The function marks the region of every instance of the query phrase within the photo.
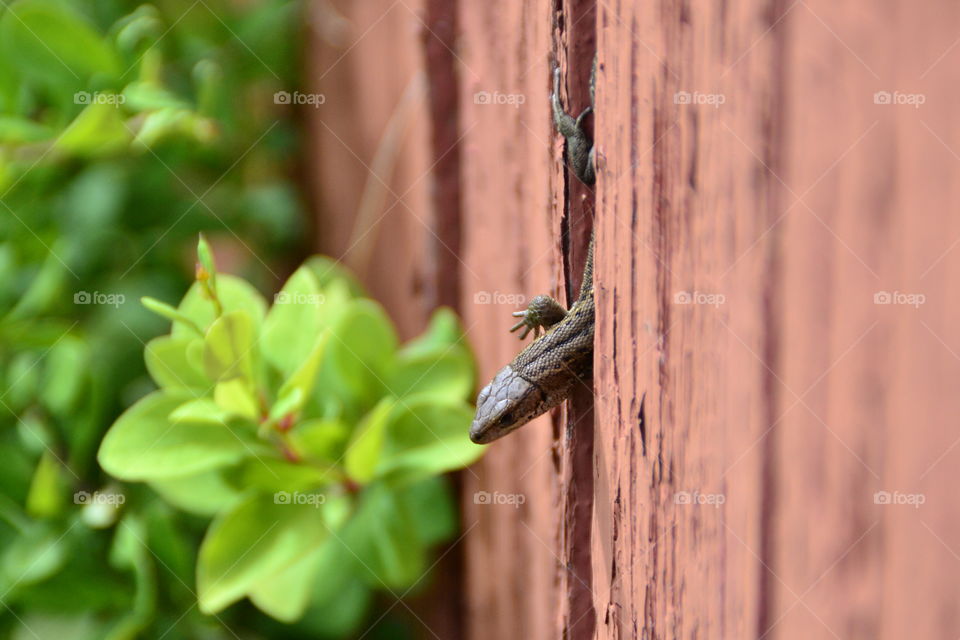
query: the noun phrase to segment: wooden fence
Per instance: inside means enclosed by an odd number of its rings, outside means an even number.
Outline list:
[[[960,95],[955,70],[960,64],[960,4],[947,0],[838,3],[830,0],[635,1],[316,0],[306,23],[314,45],[306,65],[310,83],[328,99],[303,113],[312,135],[307,162],[318,218],[318,245],[329,254],[345,255],[410,336],[437,303],[453,304],[462,315],[486,380],[520,349],[508,315],[534,294],[575,292],[591,225],[597,226],[595,394],[581,388],[571,404],[493,445],[485,458],[462,476],[464,537],[445,551],[438,590],[421,610],[424,638],[957,639],[960,635],[960,504],[955,496],[960,458],[960,304],[954,290],[960,283]],[[599,53],[594,129],[600,170],[594,191],[586,189],[562,169],[562,142],[552,129],[548,103],[554,59],[563,69],[565,103],[577,111],[589,102],[587,85],[594,49]]]

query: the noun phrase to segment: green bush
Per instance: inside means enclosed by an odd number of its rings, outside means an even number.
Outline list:
[[[197,589],[201,611],[214,614],[246,595],[260,609],[281,621],[297,621],[312,604],[323,611],[335,608],[347,628],[361,621],[371,588],[408,589],[420,580],[427,568],[427,547],[450,537],[456,530],[455,504],[438,475],[470,464],[483,452],[466,436],[474,409],[466,401],[474,386],[474,364],[454,314],[440,309],[423,335],[401,347],[388,316],[376,302],[362,296],[357,284],[332,261],[317,256],[292,274],[271,306],[244,280],[216,273],[209,249],[201,239],[197,281],[176,308],[148,298],[145,305],[173,321],[170,334],[153,339],[144,350],[147,367],[159,388],[137,402],[112,425],[100,448],[99,460],[104,470],[125,481],[145,481],[171,504],[190,513],[213,517],[200,549],[197,570]]]
[[[375,431],[342,461],[322,457],[350,444],[365,416],[380,417],[394,434],[458,411],[436,401],[456,394],[460,356],[430,354],[437,344],[452,344],[459,330],[449,312],[440,312],[421,342],[373,354],[359,346],[353,359],[343,356],[332,330],[309,397],[302,397],[306,378],[283,377],[288,363],[314,348],[307,331],[289,332],[262,323],[285,314],[267,308],[251,286],[223,274],[212,289],[226,309],[222,314],[195,286],[178,311],[169,337],[154,339],[168,325],[135,301],[145,294],[173,301],[193,282],[192,250],[198,231],[208,234],[224,264],[266,292],[304,256],[304,211],[292,180],[297,138],[293,107],[276,102],[274,93],[295,88],[305,5],[297,0],[159,0],[151,4],[119,0],[18,0],[0,4],[0,458],[0,637],[85,640],[301,637],[340,637],[351,632],[377,588],[406,584],[428,545],[449,535],[457,523],[446,485],[430,466],[431,453],[412,448],[405,462],[396,439],[384,438],[376,466],[362,456],[376,453]],[[132,404],[117,426],[140,414],[155,428],[165,405],[179,399],[176,424],[192,425],[199,441],[172,452],[166,471],[147,452],[141,469],[114,459],[122,478],[154,471],[147,484],[119,482],[102,471],[96,458],[105,430]],[[268,548],[251,566],[238,554],[236,568],[226,568],[216,531],[241,531],[255,509],[280,509],[283,492],[290,494],[281,521],[323,517],[330,536],[316,545],[316,554],[274,576],[291,555],[286,536],[265,535]],[[384,326],[382,313],[347,276],[319,257],[306,264],[326,298],[327,316],[340,307],[376,331]],[[266,397],[250,399],[235,373],[215,369],[230,353],[216,336],[240,337],[245,325],[228,301],[241,288],[254,306],[246,309],[258,356],[249,362]],[[244,601],[212,615],[198,611],[198,587],[205,612],[246,594],[277,619],[289,620],[306,607],[300,622],[282,625]],[[433,400],[418,399],[416,390],[404,388],[403,367],[433,380]],[[313,574],[313,587],[298,590],[302,600],[278,598],[268,583],[305,585]],[[200,339],[200,361],[177,362],[178,344]],[[415,533],[414,555],[390,556],[391,545]],[[369,540],[369,519],[382,519],[389,527]],[[205,460],[203,456],[226,430],[234,436]],[[398,391],[394,409],[387,412],[384,384]],[[264,408],[287,413],[250,421],[250,416]],[[256,590],[242,586],[251,574],[261,576]],[[209,357],[202,349],[216,317]],[[381,381],[362,368],[368,355]],[[155,386],[161,400],[141,401]],[[324,383],[340,367],[350,374]],[[198,557],[207,577],[197,582]],[[223,422],[214,430],[208,420],[216,414]],[[289,315],[285,327],[307,321]]]

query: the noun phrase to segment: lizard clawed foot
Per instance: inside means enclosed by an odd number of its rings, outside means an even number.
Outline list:
[[[525,311],[512,312],[513,317],[521,317],[520,321],[511,327],[510,332],[518,331],[522,326],[523,330],[519,336],[522,341],[532,330],[535,337],[539,336],[542,330],[548,329],[561,320],[567,315],[567,310],[554,299],[545,295],[540,295],[533,298]]]

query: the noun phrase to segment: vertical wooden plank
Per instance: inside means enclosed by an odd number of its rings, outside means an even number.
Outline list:
[[[642,5],[601,1],[598,31],[602,72],[597,95],[600,154],[598,268],[597,402],[594,582],[600,638],[845,638],[956,638],[960,526],[949,490],[956,484],[959,351],[955,328],[958,309],[950,290],[960,268],[956,178],[960,156],[956,90],[949,78],[960,54],[956,46],[960,10],[952,3],[887,3],[865,13],[859,3],[740,1],[711,6],[665,1]]]
[[[463,311],[473,344],[477,346],[481,378],[486,380],[513,358],[523,344],[507,330],[511,324],[510,312],[522,308],[533,294],[557,291],[559,280],[559,200],[555,198],[560,146],[552,134],[548,104],[552,6],[544,0],[522,3],[501,1],[459,3],[461,32],[457,52],[460,59],[463,198]],[[561,555],[558,537],[557,453],[553,449],[552,417],[546,416],[491,446],[484,459],[465,474],[466,565],[467,629],[469,638],[559,638],[558,573]]]
[[[674,2],[634,3],[599,1],[598,30],[601,70],[597,91],[597,140],[599,145],[597,277],[598,320],[595,358],[597,399],[594,583],[599,638],[753,638],[764,605],[764,487],[772,473],[762,439],[771,415],[771,375],[765,365],[776,337],[770,333],[770,292],[777,285],[777,257],[771,245],[753,246],[777,217],[778,183],[767,167],[779,164],[780,5],[748,0],[714,4]]]
[[[310,55],[306,61],[308,86],[325,97],[321,106],[302,110],[312,143],[306,150],[311,197],[318,212],[317,245],[355,270],[376,299],[383,303],[405,338],[421,332],[429,315],[440,304],[455,305],[460,301],[459,204],[460,165],[455,44],[455,6],[435,0],[382,0],[360,3],[317,1],[309,6]],[[442,550],[429,579],[410,604],[410,622],[423,637],[462,638],[462,599],[450,596],[462,590],[462,549],[456,541]]]
[[[318,211],[317,244],[322,252],[341,258],[359,274],[373,296],[384,304],[405,338],[421,331],[428,308],[425,283],[427,263],[420,258],[436,237],[430,197],[433,164],[427,78],[424,72],[422,31],[426,28],[423,0],[378,1],[372,2],[315,2],[311,16],[312,55],[306,60],[308,90],[324,95],[325,101],[315,109],[303,109],[311,144],[306,151],[312,198]]]
[[[960,256],[952,247],[960,235],[956,214],[960,140],[956,119],[959,98],[953,78],[960,55],[956,50],[960,12],[955,2],[886,3],[865,14],[854,7],[811,0],[790,13],[788,111],[791,115],[786,142],[790,160],[782,174],[788,204],[797,203],[784,218],[779,250],[784,254],[783,293],[777,303],[783,332],[779,405],[781,442],[774,453],[782,478],[776,494],[773,533],[778,541],[770,566],[775,575],[770,638],[956,638],[960,633],[958,570],[960,566],[960,522],[952,490],[957,484],[957,417],[960,413],[956,288]]]

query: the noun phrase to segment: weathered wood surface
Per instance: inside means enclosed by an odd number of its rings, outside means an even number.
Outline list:
[[[599,638],[956,638],[959,634],[960,520],[955,499],[960,371],[955,296],[949,285],[960,275],[956,181],[960,146],[952,72],[959,59],[960,11],[954,2],[864,4],[860,3],[739,1],[726,3],[599,3],[598,38],[603,74],[598,90],[597,136],[604,161],[596,193],[601,228],[597,248],[598,300],[594,586]],[[925,95],[924,105],[875,104],[877,91]],[[918,494],[923,506],[875,504],[879,490],[902,500]],[[926,296],[919,308],[904,303],[903,293]]]
[[[463,629],[437,632],[438,637],[723,639],[960,637],[960,510],[954,493],[960,450],[960,305],[953,302],[960,275],[960,127],[955,72],[960,60],[960,5],[944,0],[923,3],[731,0],[724,2],[458,1],[453,18],[429,3],[342,3],[357,34],[384,32],[353,47],[337,72],[356,95],[337,113],[352,138],[327,121],[362,158],[370,157],[413,70],[425,66],[434,88],[455,82],[458,100],[425,110],[407,140],[393,188],[404,199],[384,221],[369,280],[408,333],[417,329],[432,301],[457,299],[485,381],[521,346],[507,330],[511,312],[539,292],[567,297],[579,276],[592,210],[597,221],[595,407],[585,391],[572,404],[494,444],[484,459],[463,475],[464,571],[458,598],[466,605]],[[552,57],[564,68],[564,104],[584,107],[593,39],[600,59],[595,120],[600,175],[593,195],[562,172],[562,145],[552,130],[548,105]],[[353,211],[361,191],[337,139],[316,122],[319,193],[331,211]],[[410,15],[428,25],[437,14],[456,24],[445,63]],[[456,120],[456,168],[440,163],[442,188],[418,177],[440,158]],[[455,287],[438,275],[445,248],[457,252],[457,278]],[[341,248],[346,231],[323,236]]]

